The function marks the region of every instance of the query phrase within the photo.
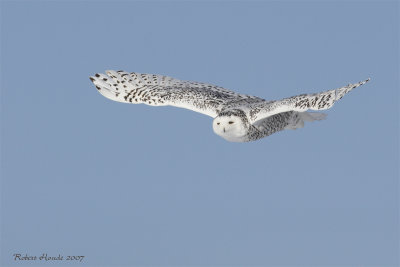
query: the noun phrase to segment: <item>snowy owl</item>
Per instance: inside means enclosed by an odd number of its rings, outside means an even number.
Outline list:
[[[110,70],[103,74],[96,74],[90,79],[102,95],[114,101],[137,104],[142,103],[153,106],[163,106],[168,105],[192,110],[210,116],[214,118],[212,126],[216,134],[231,142],[244,142],[253,141],[270,135],[276,132],[287,129],[295,129],[303,127],[305,121],[312,121],[324,119],[326,115],[322,113],[308,112],[306,110],[323,110],[331,108],[336,101],[340,99],[347,93],[353,89],[368,82],[370,79],[354,84],[350,84],[340,88],[313,94],[303,94],[274,101],[268,101],[258,97],[237,93],[218,86],[204,83],[180,80],[166,76],[151,74],[131,73]]]

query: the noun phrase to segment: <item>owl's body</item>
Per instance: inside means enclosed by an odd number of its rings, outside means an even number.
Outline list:
[[[148,74],[130,73],[119,71],[106,71],[107,75],[97,74],[90,78],[102,95],[114,101],[129,103],[142,103],[154,106],[162,106],[169,105],[188,109],[205,114],[214,118],[213,125],[214,132],[230,142],[244,142],[253,141],[267,136],[279,131],[287,129],[295,129],[303,127],[305,121],[311,121],[324,119],[326,114],[307,112],[307,110],[322,110],[329,109],[338,100],[351,90],[365,83],[369,80],[316,94],[305,94],[276,101],[267,101],[258,97],[240,94],[231,91],[218,86],[197,82],[183,81],[166,76]]]

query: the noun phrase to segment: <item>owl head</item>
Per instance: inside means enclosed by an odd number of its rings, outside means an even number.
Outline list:
[[[236,110],[230,110],[221,112],[213,121],[213,129],[216,134],[220,136],[229,141],[236,142],[243,142],[243,138],[248,134],[248,125],[246,117],[243,111],[235,109]]]

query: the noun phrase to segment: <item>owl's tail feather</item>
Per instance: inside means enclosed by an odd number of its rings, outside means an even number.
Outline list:
[[[326,118],[327,114],[323,113],[313,112],[299,112],[300,117],[305,121],[307,121],[311,122],[317,120],[322,120]]]
[[[286,129],[291,129],[293,130],[304,127],[304,122],[310,122],[318,120],[322,120],[326,118],[327,114],[314,112],[294,112],[292,117],[289,123],[286,127]]]

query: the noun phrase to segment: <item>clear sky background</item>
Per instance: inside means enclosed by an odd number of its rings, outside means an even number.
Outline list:
[[[13,259],[14,252],[30,256],[84,255],[84,261],[76,265],[237,265],[398,266],[399,259],[399,2],[331,1],[327,2],[251,1],[186,2],[84,1],[60,2],[38,1],[2,1],[1,6],[1,262],[2,266],[23,265]],[[308,124],[303,129],[281,132],[252,143],[230,143],[214,134],[210,117],[179,108],[124,104],[110,101],[99,94],[87,77],[107,69],[163,74],[182,79],[212,83],[234,90],[270,99],[275,99],[336,88],[371,77],[371,82],[354,90],[329,110],[327,120]]]

